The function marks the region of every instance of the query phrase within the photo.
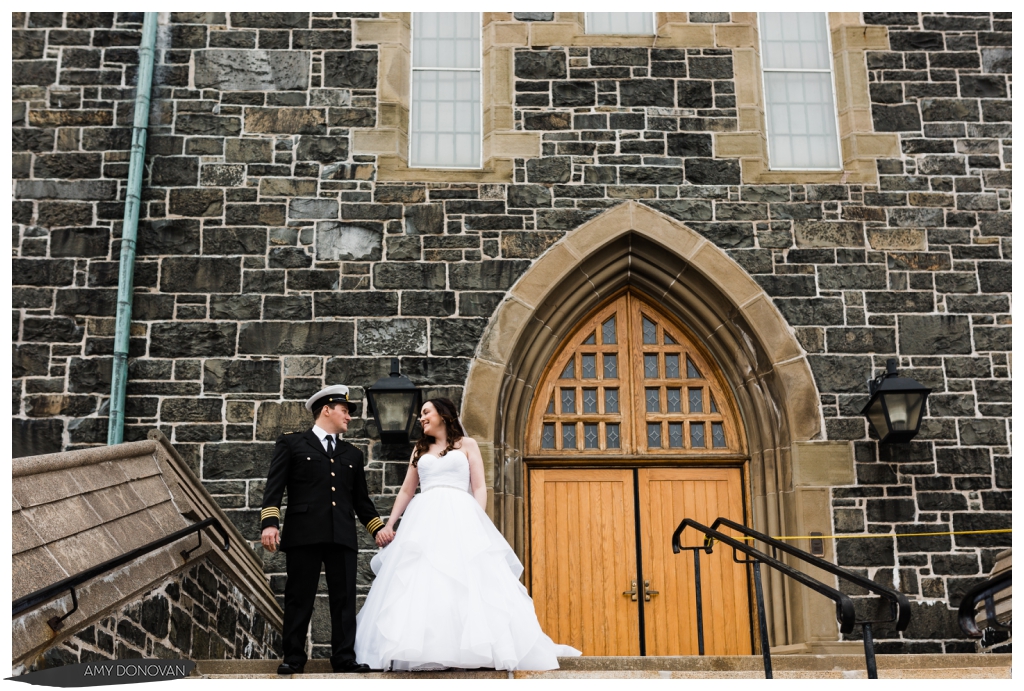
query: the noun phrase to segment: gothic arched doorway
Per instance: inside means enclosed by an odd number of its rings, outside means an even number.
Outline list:
[[[674,527],[686,516],[707,524],[720,516],[746,521],[745,472],[748,460],[741,419],[727,383],[712,358],[690,331],[637,290],[624,290],[584,317],[562,342],[541,378],[529,417],[525,458],[529,520],[529,580],[541,626],[558,642],[575,646],[588,655],[681,655],[697,653],[693,564],[689,558],[673,555],[669,540]],[[749,654],[751,650],[748,587],[746,568],[734,563],[728,550],[719,550],[706,559],[702,571],[706,649],[709,654]]]

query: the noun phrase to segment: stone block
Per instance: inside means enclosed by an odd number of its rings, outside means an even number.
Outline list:
[[[359,224],[328,222],[317,223],[316,233],[317,259],[321,261],[379,261],[382,256],[382,248],[383,232],[379,224]]]
[[[400,264],[378,263],[373,266],[373,282],[376,289],[398,289],[443,290],[446,286],[445,265],[438,263],[404,262]]]
[[[161,261],[161,291],[168,293],[182,292],[187,293],[203,292],[226,293],[234,293],[239,291],[241,286],[241,270],[238,258],[182,257],[169,257]]]
[[[170,210],[173,214],[185,216],[220,216],[224,210],[224,195],[222,190],[216,189],[171,189],[170,194]],[[175,221],[153,221],[153,225],[161,223],[167,226],[173,225]]]
[[[278,360],[205,360],[203,376],[205,390],[210,392],[227,393],[255,392],[260,393],[275,393],[281,390],[281,366]]]
[[[112,200],[116,198],[117,192],[117,182],[113,180],[83,180],[75,181],[53,180],[18,180],[16,186],[16,196],[20,199],[59,199],[82,200]]]
[[[969,318],[965,316],[943,315],[900,315],[898,319],[900,334],[900,352],[904,354],[927,355],[941,354],[945,355],[956,354],[968,354],[972,352],[971,336]]]
[[[864,230],[863,223],[856,221],[796,220],[793,225],[795,240],[798,247],[864,247]]]
[[[415,204],[404,207],[405,232],[410,235],[416,235],[439,234],[444,232],[444,210],[442,204]]]
[[[526,260],[490,260],[486,261],[450,265],[449,270],[450,288],[456,290],[508,290],[529,266],[530,262]]]
[[[619,80],[619,106],[644,106],[675,107],[675,88],[673,80],[657,79]]]
[[[245,132],[252,133],[299,134],[326,134],[326,111],[322,108],[247,108],[245,114]]]
[[[273,451],[273,445],[268,443],[227,443],[206,445],[203,452],[203,480],[211,480],[261,478],[266,477]],[[260,406],[298,406],[302,411],[304,417],[303,426],[309,426],[309,415],[305,410],[302,403],[288,403],[274,404],[266,402]],[[291,428],[286,431],[296,431]],[[271,439],[276,439],[277,433]],[[263,436],[257,439],[264,440]]]
[[[294,178],[262,178],[260,182],[260,197],[314,197],[317,193],[317,180]]]
[[[103,228],[74,228],[70,229],[57,229],[50,232],[50,257],[67,257],[83,258],[90,257],[108,257],[110,250],[110,231]]]
[[[226,139],[225,144],[225,158],[227,162],[250,163],[270,163],[273,159],[273,141],[269,139]]]
[[[296,151],[296,160],[305,161],[309,160],[330,163],[344,160],[348,158],[348,138],[339,136],[323,137],[305,135],[300,137]]]
[[[12,419],[12,457],[17,458],[58,452],[63,450],[64,421],[59,419],[46,419],[34,420]]]
[[[235,344],[237,328],[235,324],[206,322],[184,322],[180,323],[157,323],[152,325],[150,340],[150,356],[172,358],[233,356],[235,352]]]
[[[237,117],[202,114],[183,113],[176,116],[174,124],[175,133],[180,134],[219,137],[234,137],[239,135],[241,131],[241,120]]]
[[[375,89],[377,85],[377,78],[378,56],[376,50],[353,50],[351,51],[328,51],[324,53],[324,69],[323,86],[328,87],[338,87],[352,89]]]
[[[565,52],[560,50],[551,51],[520,51],[515,53],[515,76],[521,79],[561,79],[566,77],[567,73]]]
[[[357,347],[360,355],[404,355],[427,354],[427,328],[425,320],[403,318],[388,320],[364,320],[360,322]]]
[[[848,393],[859,394],[865,392],[865,382],[871,371],[871,361],[869,357],[852,355],[842,356],[833,356],[811,355],[808,360],[819,390],[824,393]]]
[[[239,354],[272,354],[349,355],[354,354],[354,325],[349,322],[259,322],[241,324],[238,350]]]
[[[232,27],[268,29],[309,29],[309,12],[231,12],[230,17]]]
[[[209,164],[201,166],[200,175],[200,185],[205,186],[236,187],[243,185],[245,177],[245,168],[241,165]]]
[[[307,89],[309,81],[310,53],[305,51],[267,50],[198,50],[193,52],[194,68],[194,83],[196,88],[208,88],[223,91],[281,91]]]

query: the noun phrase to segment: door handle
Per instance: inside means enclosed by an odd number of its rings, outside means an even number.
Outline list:
[[[637,595],[638,597],[637,588],[637,581],[633,580],[631,583],[631,590],[627,591],[623,591],[622,595],[627,595],[631,596],[631,601],[637,601]]]
[[[644,598],[645,602],[649,602],[651,600],[651,596],[659,594],[659,591],[649,589],[650,584],[650,580],[644,580]]]

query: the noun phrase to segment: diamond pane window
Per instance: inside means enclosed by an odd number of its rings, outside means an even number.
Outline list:
[[[554,405],[554,396],[553,395],[549,402],[548,406],[545,413],[549,414],[553,414],[555,412]]]
[[[659,388],[646,388],[646,411],[655,413],[660,412],[659,395]]]
[[[700,388],[691,388],[688,393],[690,413],[703,413],[703,390]]]
[[[709,398],[710,412],[713,413],[719,413],[715,402],[714,396],[709,394]]]
[[[667,396],[668,412],[682,412],[681,407],[681,389],[670,389],[667,390]]]
[[[669,423],[669,444],[670,448],[681,448],[683,445],[683,438],[682,423]]]
[[[602,342],[607,345],[616,344],[616,337],[615,318],[613,317],[603,323],[602,328]]]
[[[619,424],[605,424],[606,440],[606,448],[611,449],[616,449],[620,448]]]
[[[567,423],[562,425],[562,449],[576,449],[576,428],[575,424]]]
[[[677,343],[667,331],[665,331],[664,336],[664,340],[665,344],[670,345],[676,345]]]
[[[599,448],[598,439],[598,424],[584,424],[584,448],[589,449],[594,449]]]
[[[645,378],[658,378],[658,358],[657,354],[644,354],[644,374]]]
[[[661,423],[647,423],[647,440],[649,448],[661,448],[662,445],[661,440]]]
[[[679,354],[665,354],[665,378],[679,378]]]
[[[705,448],[705,427],[704,423],[690,423],[691,448]]]
[[[597,413],[597,393],[596,389],[583,389],[583,413]]]
[[[596,355],[592,354],[585,354],[581,356],[581,374],[583,379],[597,379],[596,364]]]
[[[551,423],[545,423],[543,426],[541,447],[545,449],[555,449],[555,425]]]
[[[596,344],[596,332],[589,334],[589,336],[582,342],[586,345],[592,345]]]
[[[712,425],[712,437],[713,447],[718,448],[722,448],[726,447],[726,441],[723,424],[715,421]]]
[[[617,355],[613,354],[604,354],[603,359],[604,379],[614,379],[618,378],[617,369]]]
[[[576,393],[574,388],[563,388],[561,391],[561,414],[575,413],[575,407]]]
[[[587,12],[586,17],[586,34],[634,34],[649,35],[654,33],[654,13],[650,12]]]
[[[841,167],[836,109],[834,96],[831,51],[827,14],[823,12],[759,12],[769,157],[770,167],[774,169],[837,169]]]
[[[561,379],[571,379],[575,378],[574,367],[574,359],[571,357],[560,376]]]
[[[643,316],[642,323],[643,344],[656,344],[656,325],[646,317]]]
[[[618,413],[619,411],[619,404],[618,389],[605,389],[605,403],[604,410],[605,414]]]
[[[688,356],[686,359],[687,373],[687,377],[692,379],[697,378],[702,378],[699,372],[692,362]]]
[[[413,12],[412,81],[410,115],[409,161],[412,167],[478,168],[482,165],[481,48],[481,14],[474,12]]]

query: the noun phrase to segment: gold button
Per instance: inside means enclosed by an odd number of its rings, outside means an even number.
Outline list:
[[[307,460],[311,460],[311,458],[309,457],[307,457]]]
[[[350,463],[349,467],[352,468],[353,467]]]
[[[331,459],[331,463],[334,463],[335,462],[334,459]]]
[[[331,472],[332,477],[335,476],[335,473],[333,472]]]
[[[330,490],[335,491],[335,488],[333,487],[330,488],[332,489]]]
[[[336,506],[336,503],[334,502],[332,502],[332,506]]]

